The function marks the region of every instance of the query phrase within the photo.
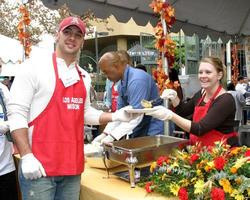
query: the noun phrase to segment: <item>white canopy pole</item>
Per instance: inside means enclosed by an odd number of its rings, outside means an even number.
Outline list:
[[[169,74],[168,71],[168,62],[167,57],[164,56],[164,54],[163,52],[161,56],[162,62],[162,64],[164,72],[168,75]],[[166,21],[162,16],[161,14],[161,21],[163,29],[164,36],[167,36],[168,33]],[[164,135],[169,135],[169,121],[164,121]],[[168,108],[168,100],[164,100],[164,106]],[[166,2],[166,0],[163,0],[163,2]],[[165,48],[165,42],[164,44],[164,50]]]

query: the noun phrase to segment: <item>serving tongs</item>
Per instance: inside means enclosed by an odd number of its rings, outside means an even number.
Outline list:
[[[153,108],[155,106],[161,105],[163,103],[163,99],[159,97],[155,99],[149,101],[144,99],[141,101],[141,106],[142,104],[143,108]]]

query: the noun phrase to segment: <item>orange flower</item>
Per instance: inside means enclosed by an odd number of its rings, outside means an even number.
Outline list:
[[[237,147],[234,148],[233,147],[230,153],[230,156],[232,156],[236,155],[240,152],[241,148]]]
[[[237,168],[236,167],[232,167],[230,170],[230,171],[232,174],[236,174],[237,172]]]

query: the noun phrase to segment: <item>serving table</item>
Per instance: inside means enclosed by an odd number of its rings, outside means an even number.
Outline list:
[[[124,166],[120,166],[116,168],[110,169],[110,175],[108,179],[106,169],[101,169],[93,168],[89,167],[86,162],[85,170],[82,174],[81,179],[81,183],[80,200],[145,200],[143,199],[150,200],[174,200],[177,198],[168,198],[156,193],[147,193],[144,188],[139,187],[131,188],[129,183],[112,174],[123,169],[128,169]]]

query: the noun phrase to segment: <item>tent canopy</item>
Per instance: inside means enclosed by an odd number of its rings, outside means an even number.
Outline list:
[[[206,38],[207,34],[213,39],[218,39],[219,37],[224,41],[237,37],[243,37],[246,35],[250,35],[250,0],[168,0],[168,2],[175,8],[177,20],[173,27],[172,31],[176,32],[181,29],[188,35],[197,34],[202,38]],[[153,14],[152,9],[148,6],[153,0],[42,0],[45,6],[54,9],[58,8],[66,3],[72,11],[77,14],[83,14],[85,11],[92,10],[96,16],[100,18],[107,18],[112,14],[121,22],[127,22],[132,17],[138,25],[144,25],[150,22],[153,24],[157,23],[158,18]]]

